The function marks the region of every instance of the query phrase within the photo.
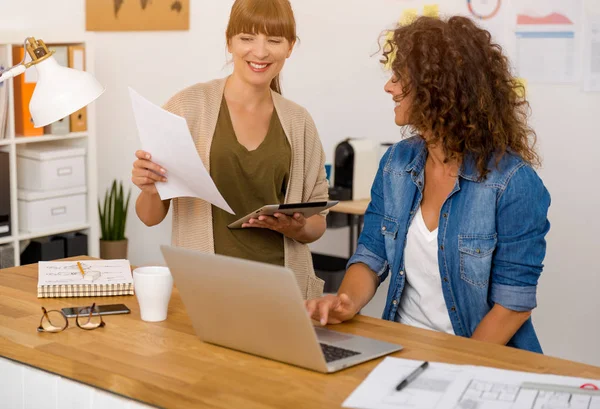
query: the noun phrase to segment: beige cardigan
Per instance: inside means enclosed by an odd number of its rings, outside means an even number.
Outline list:
[[[292,150],[292,159],[290,170],[290,178],[284,203],[323,201],[328,199],[328,187],[324,167],[325,155],[314,123],[308,112],[300,106],[284,98],[276,92],[272,92],[274,105]],[[226,77],[206,83],[200,83],[189,87],[177,93],[164,105],[165,109],[186,119],[200,157],[206,168],[210,171],[209,155],[225,86]],[[194,198],[183,197],[172,199],[173,213],[172,245],[199,250],[208,253],[214,253],[214,242],[212,224],[212,209],[208,202]],[[321,296],[324,282],[315,275],[310,251],[307,245],[285,237],[284,242],[285,266],[294,271],[303,299],[311,299]]]

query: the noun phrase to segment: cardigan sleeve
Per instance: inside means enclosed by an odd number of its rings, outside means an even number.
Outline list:
[[[329,197],[328,194],[328,183],[325,170],[325,153],[315,124],[309,113],[305,109],[305,128],[304,132],[305,136],[304,192],[303,196],[308,202],[323,201],[327,201]],[[328,210],[319,213],[324,216],[328,214]]]
[[[183,103],[181,95],[183,91],[180,91],[173,95],[172,95],[162,107],[164,109],[169,112],[179,116],[182,116],[183,107]]]

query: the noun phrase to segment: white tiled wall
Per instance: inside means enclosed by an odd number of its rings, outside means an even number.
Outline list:
[[[0,358],[0,409],[149,409],[152,407],[79,383],[2,358]]]

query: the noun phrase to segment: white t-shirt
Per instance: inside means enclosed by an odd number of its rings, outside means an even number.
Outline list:
[[[441,276],[439,271],[438,256],[437,228],[433,231],[429,231],[424,221],[420,206],[409,228],[404,255],[406,280],[398,311],[396,317],[396,321],[412,326],[454,334],[453,329],[445,302],[442,290]]]

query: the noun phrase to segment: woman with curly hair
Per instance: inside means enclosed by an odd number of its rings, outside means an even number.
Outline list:
[[[550,203],[549,193],[533,168],[540,161],[534,149],[535,134],[526,121],[528,105],[519,86],[510,73],[509,64],[500,47],[492,42],[490,34],[465,17],[452,17],[446,21],[421,16],[409,25],[398,27],[384,46],[383,63],[390,61],[393,74],[385,89],[395,101],[395,123],[400,126],[408,125],[414,132],[413,136],[392,146],[383,157],[372,190],[371,202],[365,216],[365,224],[356,253],[349,260],[347,273],[337,294],[305,302],[308,312],[323,324],[335,324],[352,318],[374,295],[379,284],[389,276],[391,280],[383,318],[401,323],[537,352],[542,351],[530,318],[531,310],[536,307],[536,291],[545,253],[545,236],[549,230],[547,214]]]

